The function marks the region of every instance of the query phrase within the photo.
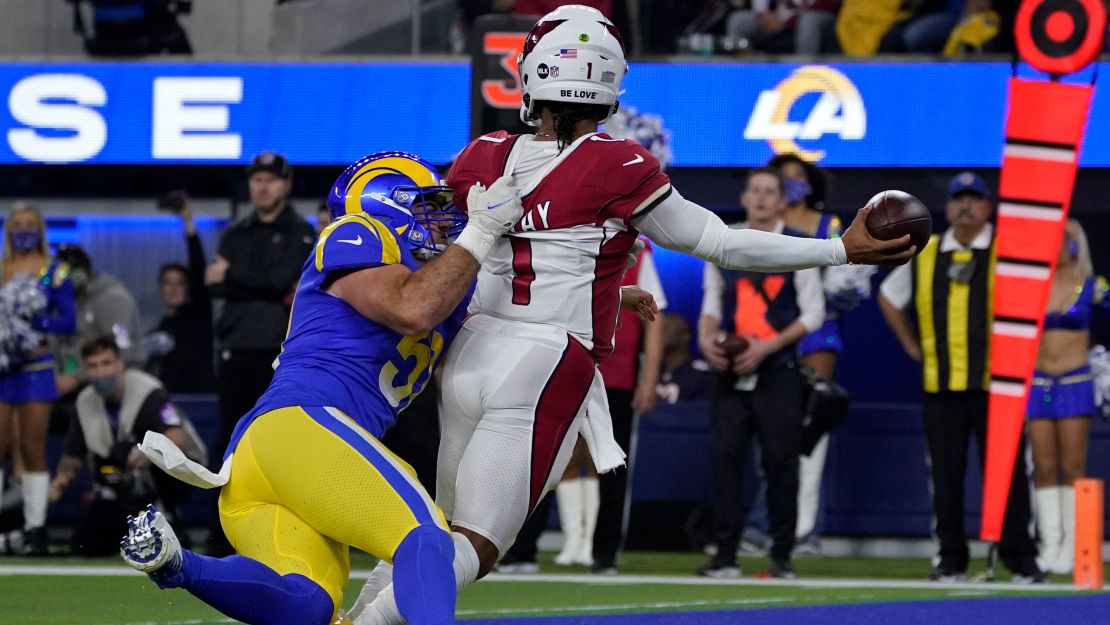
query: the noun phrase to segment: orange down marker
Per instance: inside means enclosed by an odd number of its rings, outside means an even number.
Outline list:
[[[1104,510],[1104,496],[1103,481],[1099,479],[1086,478],[1075,480],[1075,501],[1076,511],[1075,546],[1076,552],[1073,579],[1074,584],[1077,588],[1101,590],[1103,586],[1104,570],[1102,559],[1102,549]]]

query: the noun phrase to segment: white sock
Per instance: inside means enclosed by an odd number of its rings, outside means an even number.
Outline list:
[[[453,563],[456,580],[456,589],[460,590],[476,580],[479,572],[480,561],[475,549],[468,539],[461,534],[453,533],[452,538],[454,544],[455,552]]]
[[[1037,560],[1038,567],[1043,571],[1050,571],[1056,564],[1059,558],[1062,537],[1061,522],[1060,487],[1050,487],[1036,488],[1034,492],[1035,516],[1040,542]]]
[[[1075,489],[1072,485],[1059,488],[1060,494],[1062,537],[1060,549],[1057,560],[1051,571],[1058,574],[1071,574],[1074,568],[1075,552]]]
[[[582,478],[582,533],[580,547],[576,560],[578,564],[589,566],[593,564],[592,550],[593,544],[593,537],[596,525],[600,503],[599,496],[599,481],[597,477]]]
[[[49,485],[49,472],[25,472],[23,476],[23,485],[25,530],[44,526],[46,521]]]
[[[392,584],[391,583],[379,591],[372,602],[356,613],[353,608],[349,616],[356,625],[400,625],[404,622],[397,607]],[[468,539],[461,535],[453,533],[452,538],[455,549],[453,564],[456,580],[457,591],[476,580],[480,564],[478,556]]]
[[[379,594],[383,589],[392,583],[393,566],[381,559],[372,571],[348,613],[348,618],[353,620],[357,618],[365,609]]]
[[[583,519],[582,508],[584,499],[583,490],[584,480],[577,478],[559,481],[555,490],[561,529],[564,536],[564,543],[562,549],[555,559],[555,564],[563,566],[574,564],[578,557],[582,546]]]

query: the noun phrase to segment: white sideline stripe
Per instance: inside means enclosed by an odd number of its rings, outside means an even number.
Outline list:
[[[646,585],[651,584],[697,586],[778,586],[808,588],[834,588],[855,589],[864,588],[952,590],[1049,592],[1078,591],[1070,584],[1020,584],[995,582],[983,583],[941,583],[925,581],[870,579],[797,579],[793,580],[744,578],[738,579],[718,579],[690,576],[619,575],[603,576],[577,574],[553,574],[511,575],[493,573],[480,583],[573,583],[587,585]],[[124,566],[108,566],[0,565],[0,576],[62,576],[85,577],[123,577],[143,574]],[[367,579],[371,570],[351,570],[351,579]]]
[[[505,608],[482,610],[457,610],[456,615],[463,616],[501,615],[514,614],[542,614],[587,611],[591,612],[606,611],[619,611],[639,609],[653,609],[716,606],[751,605],[761,605],[779,603],[794,603],[794,598],[779,597],[772,598],[720,599],[616,604],[602,605],[560,606],[529,608]]]
[[[1004,157],[1018,158],[1069,163],[1073,162],[1075,158],[1075,149],[1013,144],[1007,143],[1004,148]]]
[[[1040,584],[988,583],[942,583],[926,581],[870,579],[797,579],[793,580],[744,578],[736,579],[717,579],[700,577],[627,575],[605,576],[556,574],[508,575],[495,573],[483,579],[481,583],[494,582],[544,582],[577,583],[591,585],[633,585],[656,584],[699,586],[776,586],[810,588],[842,588],[846,589],[863,588],[956,590],[991,591],[1042,591],[1055,592],[1076,590],[1071,584]]]
[[[1032,207],[1005,202],[1000,202],[999,207],[999,214],[1002,216],[1024,218],[1055,222],[1059,222],[1062,215],[1062,210],[1053,208]]]

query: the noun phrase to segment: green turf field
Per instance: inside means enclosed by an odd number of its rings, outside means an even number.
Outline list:
[[[766,568],[764,558],[742,558],[745,578],[737,582],[702,580],[691,573],[706,557],[695,553],[628,553],[622,561],[622,576],[600,577],[586,574],[582,568],[552,566],[548,557],[542,560],[543,575],[485,580],[462,591],[457,610],[461,618],[485,618],[571,614],[603,614],[757,608],[781,606],[863,603],[917,599],[951,599],[1045,593],[1066,594],[1073,592],[1067,586],[1054,584],[1049,588],[1018,588],[1005,584],[1010,575],[1002,572],[999,583],[950,586],[920,583],[929,564],[921,560],[821,558],[796,560],[799,577],[797,585],[752,579],[751,574]],[[0,558],[0,623],[7,625],[205,625],[229,621],[182,591],[161,591],[139,574],[130,575],[118,560],[24,559]],[[373,562],[366,557],[355,557],[354,569],[364,574]],[[362,580],[352,580],[347,589],[349,602],[356,594]],[[34,574],[34,568],[52,573],[48,575]]]

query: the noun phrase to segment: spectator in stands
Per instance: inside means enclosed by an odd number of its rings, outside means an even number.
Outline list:
[[[752,47],[770,52],[808,54],[817,54],[830,51],[833,41],[835,17],[840,0],[728,0],[732,10],[726,21],[726,40],[730,42],[733,49],[741,50]]]
[[[959,17],[959,21],[951,31],[942,52],[946,56],[956,56],[982,52],[987,49],[1000,50],[998,36],[1003,18],[992,8],[990,0],[968,0],[962,12]]]
[[[50,501],[58,501],[84,467],[88,467],[93,478],[92,495],[71,538],[71,553],[88,556],[107,556],[118,552],[120,534],[126,532],[127,514],[149,503],[157,503],[167,516],[176,517],[177,509],[187,491],[185,485],[153,467],[136,446],[149,430],[164,434],[192,459],[205,463],[205,450],[190,423],[170,401],[166,391],[156,378],[136,369],[126,368],[114,339],[108,336],[89,341],[81,349],[83,367],[90,384],[77,396],[77,418],[70,423],[65,449],[50,487]]]
[[[48,336],[73,333],[76,323],[76,309],[73,285],[67,277],[68,266],[49,255],[45,222],[37,207],[18,202],[4,220],[2,248],[2,273],[0,277],[0,377],[0,500],[3,492],[4,465],[10,455],[22,462],[23,522],[22,543],[17,551],[21,555],[44,555],[48,549],[45,528],[49,477],[46,456],[46,440],[52,403],[58,394],[54,377],[55,357],[46,340]]]
[[[937,54],[941,52],[960,16],[965,0],[903,0],[902,5],[903,11],[899,20],[892,24],[881,40],[879,51],[886,53],[903,53]],[[982,0],[971,0],[970,4],[976,4]]]
[[[710,398],[716,379],[710,364],[701,358],[693,359],[689,348],[692,338],[690,326],[685,317],[678,313],[665,313],[662,317],[663,341],[663,351],[661,371],[656,389],[660,399],[668,404],[674,404],[682,400],[701,400]]]
[[[188,264],[171,263],[162,266],[159,273],[159,290],[163,304],[163,316],[159,324],[146,339],[148,358],[146,370],[158,378],[170,393],[209,393],[215,390],[213,351],[213,322],[211,301],[204,283],[206,262],[203,247],[196,229],[191,206],[186,199],[179,214],[183,225],[187,246]]]
[[[819,328],[824,319],[824,302],[818,269],[772,274],[726,270],[706,265],[704,295],[698,329],[699,347],[711,365],[721,371],[712,406],[714,438],[714,540],[718,553],[697,572],[702,575],[725,578],[740,576],[735,556],[740,536],[743,474],[754,433],[762,451],[762,464],[768,488],[768,505],[772,538],[770,576],[792,579],[795,575],[791,557],[795,542],[800,446],[804,413],[802,380],[797,363],[797,343],[807,334]],[[739,226],[765,231],[794,234],[781,219],[785,208],[783,177],[773,169],[756,169],[749,176],[740,201],[747,212],[747,222]],[[718,339],[722,332],[747,338],[747,347],[729,358]]]
[[[1085,477],[1091,419],[1097,413],[1089,356],[1092,322],[1096,316],[1106,318],[1110,308],[1110,287],[1104,277],[1095,276],[1086,235],[1078,220],[1068,219],[1049,296],[1047,311],[1028,402],[1028,430],[1034,466],[1037,526],[1041,541],[1039,565],[1043,570],[1058,574],[1071,574],[1074,566],[1075,544],[1075,480]]]
[[[94,273],[92,261],[83,248],[74,244],[58,245],[58,257],[70,265],[70,275],[77,294],[77,333],[68,339],[60,342],[58,387],[61,394],[73,393],[84,380],[79,353],[81,345],[97,337],[112,336],[120,349],[127,367],[141,367],[145,361],[145,354],[140,340],[142,336],[139,311],[134,297],[118,279],[105,273]]]
[[[239,418],[252,408],[272,379],[274,362],[286,333],[293,293],[303,265],[315,241],[315,231],[287,202],[292,186],[292,167],[284,156],[271,152],[262,152],[254,157],[247,169],[250,199],[253,206],[251,213],[228,228],[221,237],[216,257],[206,270],[205,281],[213,298],[224,299],[223,311],[214,325],[219,357],[217,384],[220,406],[220,436],[213,455],[220,459]],[[219,555],[231,553],[217,522],[213,523],[210,551]]]
[[[822,212],[819,208],[824,205],[827,185],[826,174],[817,166],[792,153],[776,155],[767,165],[777,170],[784,176],[787,206],[783,220],[787,226],[808,236],[824,239],[840,235],[841,228],[840,219],[832,214]],[[798,540],[797,552],[806,555],[819,555],[820,549],[817,520],[820,503],[820,492],[828,445],[828,434],[822,436],[811,452],[800,457],[800,474],[796,536]],[[838,354],[843,346],[840,334],[837,309],[830,305],[826,307],[825,321],[818,330],[807,335],[799,344],[800,362],[826,381],[833,379]]]
[[[884,37],[894,24],[910,14],[902,9],[904,0],[843,0],[836,21],[835,27],[839,48],[844,54],[854,56],[870,56],[877,52]]]
[[[923,405],[924,430],[928,449],[935,519],[934,530],[940,542],[938,562],[929,574],[930,580],[947,582],[965,580],[970,556],[964,524],[964,484],[970,435],[975,434],[980,464],[985,456],[993,279],[993,229],[990,223],[992,205],[988,183],[969,171],[950,179],[946,214],[950,227],[941,235],[935,235],[911,263],[895,268],[881,284],[880,308],[887,322],[909,356],[922,364],[924,392]],[[1030,534],[1030,500],[1023,441],[1017,454],[998,555],[1019,581],[1042,582],[1046,578],[1035,562],[1036,547]]]

